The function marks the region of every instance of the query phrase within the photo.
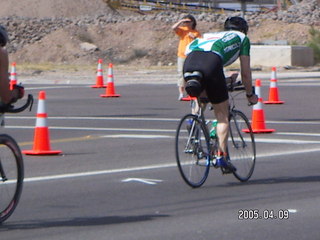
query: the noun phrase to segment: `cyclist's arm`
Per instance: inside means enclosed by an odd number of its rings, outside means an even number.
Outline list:
[[[9,85],[8,62],[8,54],[5,48],[0,47],[0,97],[2,102],[4,103],[8,103],[11,101],[12,95],[11,97],[11,92],[9,89]]]
[[[249,96],[248,98],[249,102],[253,104],[257,103],[258,99],[258,98],[254,93],[253,95],[252,86],[252,76],[250,64],[250,56],[244,55],[242,55],[238,58],[240,58],[241,74],[241,78],[245,88],[247,96]]]

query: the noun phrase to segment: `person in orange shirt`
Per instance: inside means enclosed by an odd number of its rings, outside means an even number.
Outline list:
[[[179,43],[177,55],[177,69],[179,77],[178,82],[179,94],[179,98],[177,99],[181,100],[183,97],[184,92],[185,88],[185,82],[183,76],[183,68],[184,62],[186,57],[185,52],[187,45],[191,42],[196,38],[201,37],[200,33],[196,28],[197,23],[195,18],[191,15],[186,15],[172,26],[172,30],[179,36]]]

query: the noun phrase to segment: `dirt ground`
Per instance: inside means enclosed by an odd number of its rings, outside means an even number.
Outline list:
[[[106,4],[101,0],[22,0],[1,0],[0,17],[15,16],[23,17],[40,18],[57,18],[64,17],[69,18],[73,17],[98,15],[110,11]]]
[[[101,58],[108,62],[113,62],[114,64],[144,66],[168,66],[175,65],[178,39],[171,30],[170,25],[155,21],[149,21],[147,22],[130,22],[87,27],[71,26],[61,29],[46,36],[42,40],[27,46],[12,55],[12,60],[18,62],[44,63],[79,64],[89,64],[96,63],[97,59]],[[267,40],[285,40],[291,44],[304,44],[308,41],[310,26],[298,24],[288,24],[279,22],[275,22],[268,20],[257,26],[251,26],[249,36],[252,43],[260,43]],[[202,32],[207,32],[219,30],[220,26],[210,25],[200,21],[198,29]],[[82,49],[80,44],[85,41],[89,42],[97,47],[97,51],[87,51]]]
[[[35,64],[46,64],[51,63],[65,65],[95,65],[100,57],[106,63],[111,62],[116,65],[131,66],[135,66],[139,68],[147,68],[151,66],[174,66],[176,63],[176,55],[178,39],[172,31],[171,28],[172,23],[168,23],[161,21],[142,21],[140,22],[128,22],[99,25],[82,26],[70,25],[65,28],[51,33],[39,41],[33,44],[26,45],[21,49],[10,56],[10,60],[22,64],[30,63]],[[9,15],[40,18],[49,17],[76,17],[92,15],[93,16],[102,13],[106,13],[111,11],[102,0],[54,0],[26,0],[22,1],[18,0],[2,0],[0,12],[0,17],[5,17]],[[285,40],[290,44],[304,44],[308,41],[310,26],[299,24],[289,24],[281,22],[269,20],[265,20],[256,25],[250,24],[249,36],[253,44],[263,42],[267,40]],[[219,30],[221,26],[214,23],[198,22],[198,28],[202,33]],[[88,42],[98,48],[93,51],[83,50],[81,46],[82,42]],[[122,16],[129,12],[121,12]]]

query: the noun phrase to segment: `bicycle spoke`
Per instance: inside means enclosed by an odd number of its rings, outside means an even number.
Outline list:
[[[247,181],[251,176],[253,172],[255,163],[255,158],[256,158],[254,138],[252,132],[248,133],[248,134],[243,132],[242,129],[250,129],[250,125],[248,120],[245,115],[241,112],[236,110],[232,110],[231,117],[230,116],[229,137],[228,152],[232,164],[236,167],[237,171],[234,173],[235,177],[241,181]]]
[[[1,176],[0,183],[0,223],[4,221],[12,214],[14,210],[17,205],[21,192],[22,188],[23,174],[23,165],[21,153],[19,147],[13,139],[7,135],[2,134],[0,137],[0,178]]]
[[[209,147],[205,133],[205,129],[201,123],[197,118],[197,116],[189,114],[191,115],[187,115],[181,120],[177,130],[176,137],[176,155],[178,167],[183,179],[184,179],[187,184],[193,187],[198,187],[202,185],[205,181],[208,175],[210,164]]]
[[[4,182],[8,180],[6,176],[5,172],[2,166],[2,162],[0,159],[0,173],[1,177],[0,181]]]

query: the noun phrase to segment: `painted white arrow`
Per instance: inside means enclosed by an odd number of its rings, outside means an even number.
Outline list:
[[[137,178],[126,178],[128,179],[123,179],[122,182],[133,182],[131,181],[140,182],[146,184],[154,185],[160,182],[162,182],[162,180],[158,179],[153,179]]]

